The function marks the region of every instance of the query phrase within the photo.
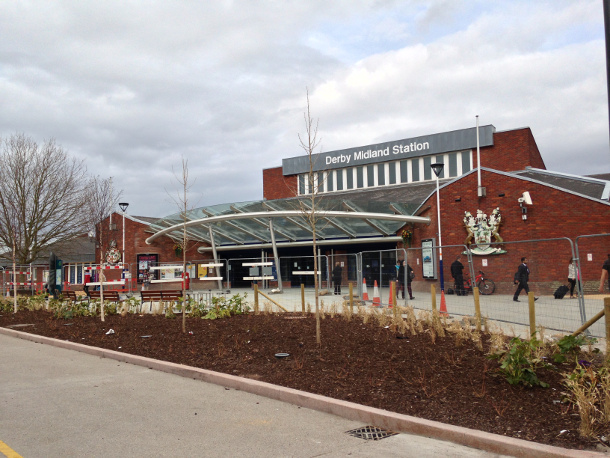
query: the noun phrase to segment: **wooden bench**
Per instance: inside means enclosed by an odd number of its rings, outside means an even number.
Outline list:
[[[142,308],[145,302],[150,302],[150,311],[152,311],[152,303],[155,302],[161,302],[162,300],[161,293],[163,292],[159,290],[151,291],[143,291],[143,290],[140,292],[141,296],[141,306]]]
[[[176,301],[181,299],[182,297],[182,290],[161,290],[162,298],[165,301]]]
[[[178,301],[182,296],[182,290],[156,290],[152,291],[141,291],[141,305],[143,306],[145,302],[150,302],[150,311],[152,311],[152,303],[155,302],[174,301]]]
[[[68,300],[74,302],[78,301],[81,298],[78,298],[75,291],[68,290],[64,290],[61,294],[62,295],[64,300]]]
[[[114,290],[108,290],[103,293],[104,301],[114,302],[119,303],[121,299],[120,298],[118,291]],[[88,294],[89,299],[101,299],[101,291],[97,290],[90,290]]]

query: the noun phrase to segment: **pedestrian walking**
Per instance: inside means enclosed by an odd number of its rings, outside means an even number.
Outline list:
[[[610,252],[607,259],[604,263],[602,267],[602,271],[601,275],[599,288],[599,292],[602,293],[604,292],[604,286],[607,280],[608,282],[608,289],[610,289]]]
[[[407,264],[407,292],[408,290],[410,300],[416,299],[413,296],[411,284],[413,279],[415,278],[415,274],[413,270],[410,266],[411,265]]]
[[[515,281],[518,285],[515,293],[513,299],[516,302],[520,302],[518,298],[521,291],[525,290],[526,294],[529,294],[529,286],[528,284],[530,271],[527,265],[528,261],[526,257],[521,257],[521,263],[515,276]],[[535,301],[539,298],[534,298]]]
[[[404,264],[404,260],[398,260],[397,273],[397,298],[405,299],[405,284],[404,280],[405,273]]]
[[[577,277],[579,280],[579,274],[577,273],[577,269],[574,261],[573,258],[570,258],[568,269],[568,280],[570,287],[569,291],[570,293],[570,297],[571,299],[575,297],[574,294],[575,284],[576,286]]]
[[[341,263],[340,262],[336,262],[336,264],[332,272],[332,279],[334,286],[334,294],[336,295],[340,295],[341,293],[342,271]]]
[[[461,296],[465,295],[463,273],[464,266],[461,262],[461,257],[459,254],[451,265],[451,273],[454,280],[455,288],[456,295]]]

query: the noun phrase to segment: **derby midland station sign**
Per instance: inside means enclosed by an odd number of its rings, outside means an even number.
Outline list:
[[[372,150],[371,148],[354,152],[351,155],[347,154],[340,154],[340,156],[334,156],[326,155],[325,160],[326,165],[341,163],[348,165],[353,157],[354,163],[368,159],[386,157],[390,157],[390,147],[388,146],[384,149]],[[425,142],[421,143],[411,143],[406,145],[400,144],[392,146],[392,153],[394,155],[407,153],[415,151],[429,151],[430,147],[429,142]]]
[[[317,171],[369,164],[439,154],[476,148],[476,128],[469,128],[460,130],[383,143],[361,147],[315,154],[312,157],[315,172]],[[291,175],[309,172],[309,161],[308,156],[300,156],[283,160],[283,175]],[[493,133],[496,129],[491,125],[479,127],[479,141],[481,147],[493,145]]]

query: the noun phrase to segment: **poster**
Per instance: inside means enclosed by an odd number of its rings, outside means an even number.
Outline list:
[[[158,254],[137,254],[138,273],[137,282],[140,283],[146,282],[158,279],[157,271],[149,271],[149,268],[158,265]]]
[[[426,239],[422,241],[422,262],[423,278],[430,279],[436,279],[436,260],[434,255],[434,251],[435,243],[434,239]]]
[[[208,276],[208,268],[206,265],[200,264],[196,267],[198,268],[197,275],[198,278],[203,278]]]

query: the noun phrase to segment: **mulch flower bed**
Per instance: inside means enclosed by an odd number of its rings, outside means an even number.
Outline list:
[[[321,320],[321,346],[316,345],[315,316],[292,314],[248,314],[214,320],[187,317],[187,333],[182,333],[182,320],[150,315],[107,316],[105,323],[94,317],[77,317],[67,320],[54,318],[50,313],[42,311],[21,311],[16,314],[6,313],[0,316],[0,326],[6,327],[21,324],[34,325],[14,328],[21,331],[259,380],[300,390],[445,423],[562,447],[578,449],[593,449],[599,442],[581,438],[578,431],[580,418],[574,407],[564,402],[562,373],[571,371],[573,365],[565,364],[555,369],[540,370],[539,378],[549,384],[548,388],[529,388],[510,384],[497,372],[498,362],[487,357],[489,341],[484,335],[480,347],[470,340],[459,342],[451,335],[432,338],[430,332],[419,332],[415,335],[398,333],[392,326],[384,327],[371,318],[366,324],[357,316],[348,320],[339,315]],[[288,357],[281,359],[275,357],[275,353],[289,353]]]

